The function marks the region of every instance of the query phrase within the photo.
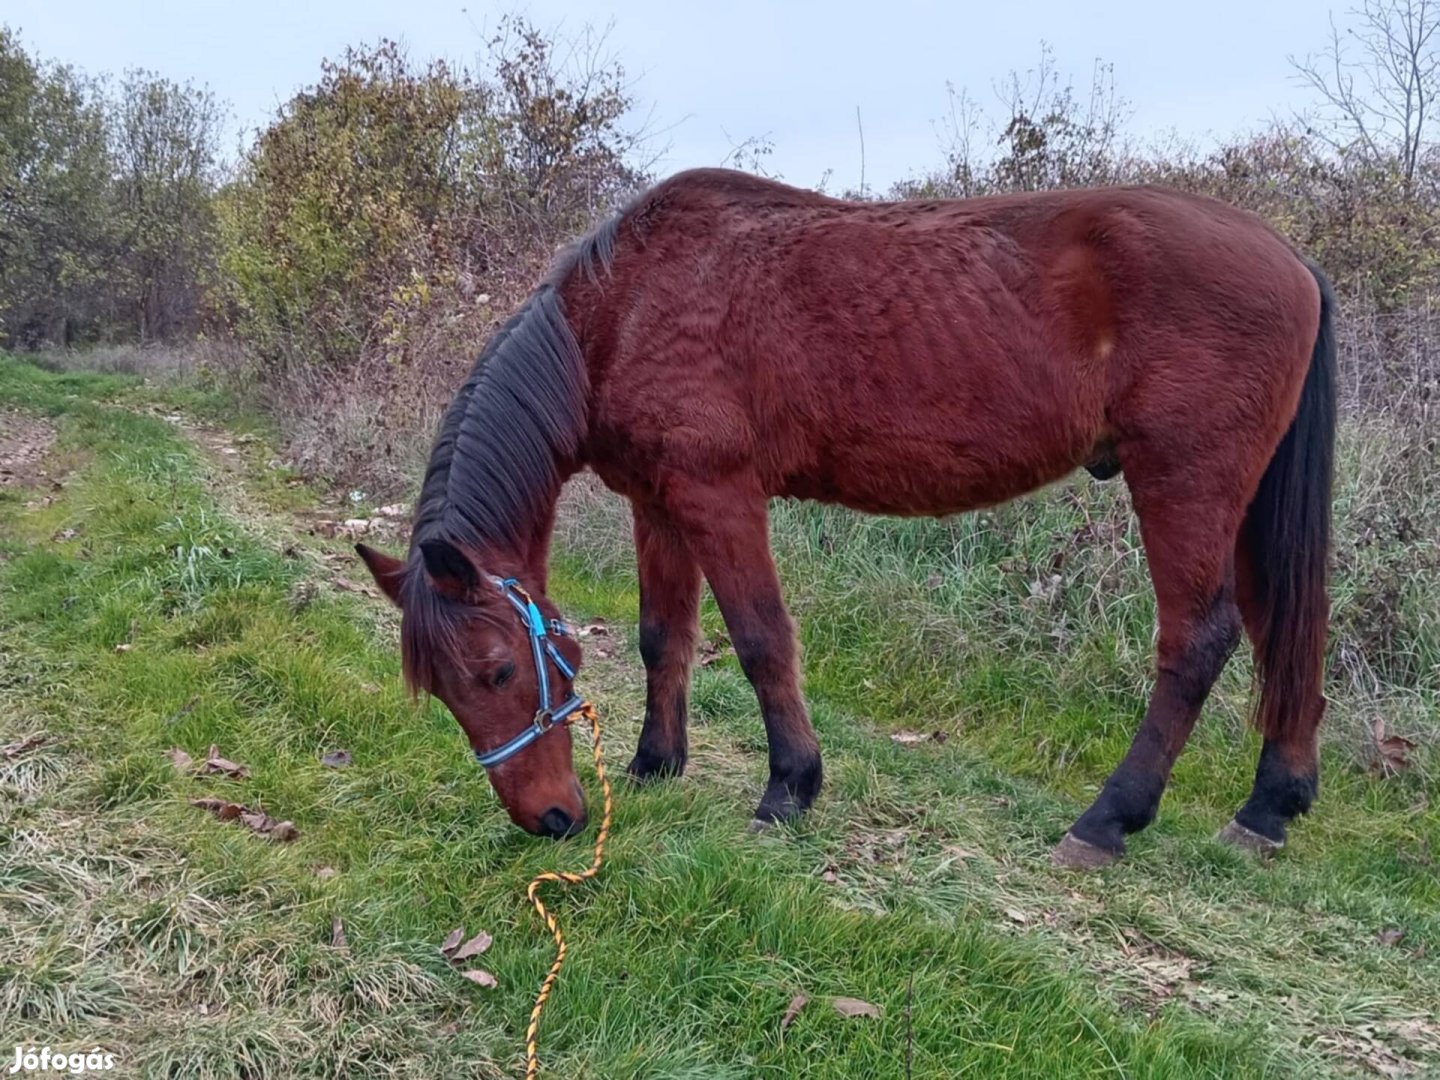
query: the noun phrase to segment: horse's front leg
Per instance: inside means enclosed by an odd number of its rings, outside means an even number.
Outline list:
[[[671,492],[668,506],[710,585],[723,616],[739,663],[757,695],[767,735],[769,754],[769,782],[754,817],[762,824],[792,819],[810,807],[822,783],[821,756],[801,690],[797,643],[769,547],[767,502],[762,492],[748,488],[703,486]]]
[[[639,649],[646,669],[647,689],[645,716],[636,753],[627,770],[632,778],[642,781],[653,777],[680,775],[687,762],[687,703],[691,665],[698,635],[698,607],[701,576],[699,566],[671,522],[659,511],[637,505],[633,513],[640,593]]]

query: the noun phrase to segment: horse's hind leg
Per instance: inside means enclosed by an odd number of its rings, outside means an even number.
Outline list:
[[[1308,701],[1300,696],[1286,704],[1304,717],[1306,722],[1287,724],[1279,734],[1265,736],[1251,793],[1246,802],[1220,834],[1222,840],[1265,855],[1283,846],[1290,820],[1308,811],[1318,790],[1319,726],[1324,701]],[[1265,624],[1265,613],[1251,586],[1252,560],[1242,533],[1236,552],[1238,602],[1251,641],[1261,642]]]
[[[721,610],[740,665],[755,690],[765,725],[769,751],[769,780],[754,817],[764,823],[791,819],[809,808],[820,788],[822,779],[821,755],[801,691],[798,646],[769,547],[767,505],[762,492],[739,487],[685,486],[684,490],[671,492],[666,504],[700,565]]]
[[[637,505],[633,514],[640,593],[639,649],[646,669],[647,687],[645,715],[637,750],[627,772],[637,780],[683,773],[688,751],[686,720],[690,671],[698,634],[700,567],[674,526],[656,509]]]
[[[1216,482],[1224,473],[1196,463],[1181,474],[1164,469],[1144,470],[1147,454],[1133,448],[1125,463],[1157,599],[1158,633],[1156,683],[1147,709],[1130,749],[1088,810],[1077,820],[1053,854],[1056,864],[1079,867],[1103,866],[1124,852],[1124,836],[1144,828],[1154,817],[1174,763],[1185,744],[1208,694],[1239,638],[1241,619],[1235,598],[1233,550],[1244,501],[1237,492]]]

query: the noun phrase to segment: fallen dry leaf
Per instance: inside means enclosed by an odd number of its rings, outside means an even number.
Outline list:
[[[1376,936],[1377,942],[1383,946],[1396,946],[1403,940],[1406,935],[1406,931],[1400,928],[1394,927],[1388,927],[1379,931]]]
[[[339,949],[348,949],[348,943],[342,921],[338,916],[332,919],[332,934],[331,943],[332,947]]]
[[[362,691],[371,695],[379,693],[381,689],[379,685],[372,682],[362,682],[361,687]]]
[[[206,760],[202,768],[203,773],[214,775],[223,775],[235,779],[244,779],[249,777],[249,769],[245,766],[227,759],[220,755],[218,745],[212,744],[209,749]]]
[[[190,804],[206,810],[222,821],[239,821],[252,831],[274,840],[289,841],[297,838],[300,834],[292,821],[278,821],[262,811],[253,811],[244,805],[217,798],[191,798]]]
[[[492,988],[498,986],[498,981],[494,975],[489,972],[481,969],[462,971],[463,977],[483,987]]]
[[[1409,753],[1417,745],[1414,741],[1400,736],[1390,736],[1377,743],[1377,756],[1371,767],[1371,772],[1383,775],[1393,775],[1406,769],[1410,766]]]
[[[868,1002],[854,998],[844,996],[832,998],[832,1005],[837,1013],[843,1017],[863,1017],[878,1018],[882,1015],[880,1008]]]
[[[606,636],[609,632],[608,627],[603,620],[598,620],[579,628],[577,632],[577,637],[598,636]]]
[[[1395,775],[1410,767],[1409,752],[1418,745],[1413,741],[1402,736],[1388,734],[1386,722],[1383,716],[1377,716],[1370,723],[1375,746],[1376,755],[1369,768],[1370,774],[1386,777]]]
[[[288,842],[298,838],[299,834],[298,828],[291,821],[282,821],[272,825],[267,831],[272,838],[283,842]]]
[[[77,529],[68,527],[58,531],[53,535],[52,540],[59,542],[68,541],[76,538],[79,534]]]
[[[833,884],[838,882],[838,876],[834,868],[826,868],[821,875],[822,881]]]
[[[115,653],[127,653],[133,649],[133,645],[129,643],[119,643],[114,648]]]
[[[464,931],[463,927],[457,927],[448,935],[440,947],[440,951],[448,957],[455,949],[457,949],[464,938]]]
[[[698,651],[698,659],[701,667],[709,667],[721,659],[733,653],[729,640],[722,635],[702,641]]]
[[[241,821],[254,832],[281,841],[291,841],[299,836],[298,830],[291,821],[278,821],[262,811],[252,811],[241,814]]]
[[[954,859],[962,861],[978,857],[978,853],[956,845],[944,845],[942,848],[942,853]]]
[[[1030,917],[1027,913],[1014,908],[1005,908],[1004,913],[1008,918],[1020,925],[1027,925],[1030,921]]]
[[[320,760],[322,765],[329,768],[339,769],[349,766],[352,762],[352,757],[349,751],[344,749],[339,749],[325,753]]]
[[[315,876],[320,879],[324,880],[336,876],[337,872],[333,867],[327,865],[315,868]]]
[[[800,1012],[808,1002],[808,997],[803,994],[797,994],[790,1002],[785,1012],[780,1025],[783,1033],[795,1020]]]
[[[232,821],[237,819],[246,811],[246,807],[240,804],[217,798],[210,798],[193,798],[189,800],[191,805],[207,810],[221,821]]]
[[[169,758],[176,772],[182,774],[188,774],[193,771],[194,765],[193,759],[184,749],[177,747],[173,747],[164,754]]]
[[[402,517],[406,515],[408,511],[406,504],[398,503],[378,507],[377,513],[381,516],[386,517]]]
[[[459,962],[481,954],[488,950],[493,941],[491,936],[483,930],[455,950],[450,956],[452,962]]]

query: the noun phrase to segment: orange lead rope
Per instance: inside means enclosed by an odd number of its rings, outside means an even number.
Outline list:
[[[555,916],[548,911],[539,895],[539,888],[543,883],[552,881],[568,885],[575,884],[594,877],[600,869],[612,819],[612,798],[602,759],[600,722],[597,710],[586,700],[577,711],[577,715],[585,718],[591,725],[595,769],[603,792],[603,816],[596,839],[592,864],[580,873],[554,871],[541,873],[530,882],[527,891],[527,898],[553,936],[556,946],[556,957],[542,983],[532,1009],[526,1035],[526,1080],[536,1080],[539,1067],[537,1043],[539,1023],[545,1005],[566,958],[567,945]]]

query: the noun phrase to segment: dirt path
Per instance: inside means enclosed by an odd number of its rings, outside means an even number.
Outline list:
[[[50,421],[16,410],[0,410],[0,487],[17,487],[40,488],[50,477],[43,465],[56,437],[56,429]]]

